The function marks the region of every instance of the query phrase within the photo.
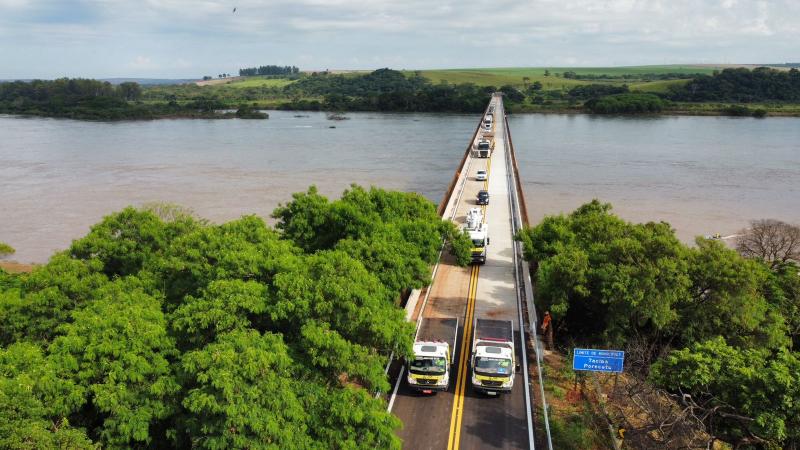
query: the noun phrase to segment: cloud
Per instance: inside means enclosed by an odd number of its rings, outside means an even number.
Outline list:
[[[796,0],[441,0],[234,0],[62,0],[56,1],[0,0],[0,78],[62,75],[65,66],[83,76],[124,76],[127,69],[154,76],[185,77],[236,70],[242,65],[271,64],[296,64],[308,69],[335,68],[371,68],[380,65],[402,64],[407,68],[550,65],[572,61],[587,65],[684,63],[701,61],[778,62],[800,58],[795,43],[800,41],[800,3]]]
[[[159,65],[154,63],[151,58],[139,55],[126,65],[127,67],[136,71],[148,71],[158,69]]]

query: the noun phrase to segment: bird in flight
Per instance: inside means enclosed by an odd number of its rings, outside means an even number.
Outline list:
[[[234,13],[238,10],[236,9],[238,8],[234,7],[232,12]]]

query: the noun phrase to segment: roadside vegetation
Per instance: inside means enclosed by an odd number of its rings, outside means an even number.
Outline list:
[[[678,66],[593,69],[486,69],[401,72],[389,69],[338,74],[326,72],[301,73],[296,67],[263,66],[239,70],[248,76],[217,80],[207,85],[188,84],[152,86],[143,89],[134,83],[124,83],[117,86],[93,80],[69,80],[0,83],[0,113],[38,115],[96,120],[148,119],[166,117],[192,117],[205,118],[260,117],[249,112],[264,109],[331,111],[371,111],[476,113],[482,111],[492,92],[503,91],[506,109],[511,112],[586,112],[598,114],[683,114],[743,116],[800,115],[800,70],[744,69],[683,68]],[[246,105],[239,115],[220,111],[239,109]]]
[[[720,441],[737,448],[797,448],[800,444],[800,346],[800,227],[776,221],[756,221],[737,240],[738,253],[718,240],[698,238],[692,248],[681,243],[668,223],[630,224],[611,213],[611,206],[595,200],[566,215],[546,217],[541,223],[520,233],[526,256],[534,269],[536,294],[541,308],[552,313],[557,347],[567,355],[573,347],[624,349],[627,353],[626,366],[615,414],[607,413],[616,426],[625,430],[626,440],[638,448],[704,448]]]
[[[261,218],[250,216],[219,225],[209,224],[181,208],[158,206],[125,209],[102,220],[88,234],[29,274],[12,275],[0,270],[0,448],[134,448],[401,448],[395,431],[401,424],[373,394],[390,390],[384,369],[389,352],[404,356],[411,348],[414,330],[398,304],[401,291],[427,283],[443,237],[458,243],[466,238],[438,216],[434,204],[417,195],[354,186],[333,202],[311,189],[275,210],[276,228],[268,227]]]

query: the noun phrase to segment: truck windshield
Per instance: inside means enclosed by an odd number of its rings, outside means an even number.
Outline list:
[[[416,374],[445,374],[447,364],[445,358],[441,357],[419,357],[421,358],[416,358],[410,362],[409,371]]]
[[[480,248],[484,247],[484,240],[482,239],[474,239],[472,240],[474,248],[475,247]]]
[[[499,358],[475,357],[475,372],[487,375],[507,375],[511,374],[511,362],[509,359]]]

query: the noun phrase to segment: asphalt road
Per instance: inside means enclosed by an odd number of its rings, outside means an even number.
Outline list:
[[[506,145],[503,135],[503,107],[497,104],[494,130],[495,146],[491,160],[468,157],[445,215],[460,225],[464,223],[467,211],[476,206],[477,191],[489,187],[490,202],[486,209],[486,221],[489,225],[490,242],[486,264],[475,270],[456,266],[448,255],[444,255],[430,289],[430,295],[422,313],[422,317],[457,317],[459,321],[458,346],[465,346],[466,353],[461,356],[461,348],[456,349],[449,390],[434,395],[418,394],[408,388],[405,381],[401,379],[392,410],[405,424],[399,435],[408,449],[447,449],[449,443],[463,449],[494,448],[510,449],[529,448],[525,400],[524,391],[527,387],[521,374],[516,374],[513,391],[499,396],[489,396],[475,392],[470,386],[469,349],[471,335],[464,339],[464,325],[474,317],[512,320],[515,328],[515,343],[518,361],[525,361],[519,345],[519,329],[513,255],[513,241],[509,203],[510,189],[506,175]],[[463,402],[456,402],[457,376],[462,363],[467,365],[462,390]],[[489,169],[489,182],[476,181],[473,176],[478,169]],[[462,185],[464,191],[456,202]]]

